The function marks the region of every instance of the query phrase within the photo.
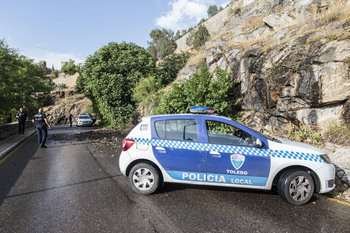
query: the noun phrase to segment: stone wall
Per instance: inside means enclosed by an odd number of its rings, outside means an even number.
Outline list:
[[[16,121],[15,123],[11,123],[2,125],[0,125],[0,140],[4,138],[8,137],[17,133],[18,133],[18,124]],[[33,127],[33,123],[31,121],[27,121],[25,127],[26,125],[26,129],[31,128]]]
[[[62,84],[66,85],[67,88],[75,88],[76,84],[76,81],[79,75],[79,73],[77,73],[73,75],[69,75],[64,73],[60,73],[57,78],[53,79],[53,83],[56,85]]]

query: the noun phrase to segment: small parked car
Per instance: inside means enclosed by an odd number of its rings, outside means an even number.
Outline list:
[[[165,182],[236,187],[269,190],[276,188],[279,194],[284,200],[293,205],[302,205],[308,202],[315,193],[327,193],[335,188],[335,169],[324,151],[309,145],[284,139],[264,135],[226,117],[207,114],[214,112],[212,108],[197,106],[190,109],[193,114],[178,114],[143,117],[142,121],[124,138],[123,149],[119,161],[119,166],[123,175],[127,176],[132,189],[138,194],[150,194],[154,192]]]
[[[78,118],[76,120],[76,125],[79,126],[93,126],[94,122],[92,118],[91,118],[89,114],[85,113],[87,114],[79,114]]]

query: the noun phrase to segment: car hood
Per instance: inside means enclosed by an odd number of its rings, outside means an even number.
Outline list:
[[[323,150],[313,146],[304,143],[293,141],[287,139],[281,138],[277,138],[280,142],[269,141],[269,148],[273,150],[280,150],[293,151],[306,153],[317,154],[325,154],[327,153]]]

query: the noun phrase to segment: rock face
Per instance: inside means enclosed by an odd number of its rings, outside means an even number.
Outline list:
[[[70,113],[72,114],[74,119],[81,113],[85,113],[87,105],[91,105],[91,101],[82,94],[79,94],[75,92],[76,81],[79,75],[78,73],[71,75],[60,73],[53,81],[55,85],[63,85],[67,88],[61,89],[63,90],[52,91],[49,96],[48,95],[44,101],[44,110],[51,124],[68,124],[69,120],[68,118]]]
[[[214,40],[207,42],[203,51],[207,65],[212,73],[217,67],[230,70],[233,81],[240,85],[240,94],[242,98],[241,106],[244,111],[243,122],[258,130],[274,133],[287,133],[289,127],[304,125],[310,128],[325,130],[330,123],[350,124],[350,13],[341,13],[342,9],[350,9],[350,1],[342,1],[294,0],[296,1],[253,1],[249,2],[236,1],[230,6],[233,12],[222,29],[221,36]],[[330,6],[338,6],[337,11],[340,15],[330,18],[326,12],[321,16],[322,10],[326,9],[335,12]],[[179,79],[188,78],[188,75]],[[266,3],[259,6],[260,2]],[[309,21],[304,20],[309,17]]]
[[[235,77],[241,84],[241,90],[243,97],[243,106],[247,113],[247,120],[254,122],[255,115],[263,116],[262,122],[273,127],[277,130],[285,129],[290,122],[297,125],[302,124],[311,127],[323,128],[332,122],[344,123],[348,121],[347,116],[341,113],[349,111],[347,102],[349,101],[350,93],[350,86],[349,65],[346,60],[350,57],[350,40],[325,43],[318,41],[306,44],[310,35],[304,35],[296,38],[286,44],[274,48],[269,51],[262,53],[255,51],[247,51],[238,62],[241,63],[237,66]]]
[[[58,124],[62,125],[70,123],[68,118],[70,113],[72,114],[74,119],[81,113],[85,113],[87,105],[91,104],[91,101],[82,94],[77,94],[72,90],[67,89],[65,90],[52,92],[50,96],[48,101],[50,101],[51,105],[44,107],[44,111],[48,117],[49,122],[54,125]]]

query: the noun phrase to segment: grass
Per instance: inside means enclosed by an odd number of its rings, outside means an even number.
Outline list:
[[[251,33],[257,29],[266,25],[264,24],[263,20],[264,16],[260,15],[261,16],[254,16],[247,18],[245,22],[244,23],[244,27],[245,29],[249,29],[251,30],[247,32],[248,34]]]
[[[314,146],[319,146],[323,144],[323,139],[320,132],[318,132],[314,130],[309,129],[305,126],[301,126],[300,129],[295,129],[297,128],[291,127],[289,129],[288,138],[292,140],[293,140],[306,143],[316,145]]]
[[[344,125],[333,123],[328,125],[327,129],[322,133],[316,130],[309,129],[305,126],[301,126],[298,130],[290,124],[288,132],[288,138],[291,140],[302,142],[310,144],[317,146],[321,146],[328,142],[339,145],[344,146],[350,146],[350,125]]]
[[[197,65],[205,62],[205,59],[206,57],[203,51],[201,51],[197,53],[190,57],[186,65],[187,66],[196,65],[197,67]]]
[[[333,123],[328,126],[326,132],[324,133],[324,137],[326,141],[339,145],[350,146],[350,126],[335,124],[337,123]]]
[[[350,13],[350,5],[347,1],[339,0],[331,3],[333,4],[329,6],[328,9],[318,14],[317,18],[324,21],[331,22],[332,22],[339,19],[344,19],[348,17]]]

